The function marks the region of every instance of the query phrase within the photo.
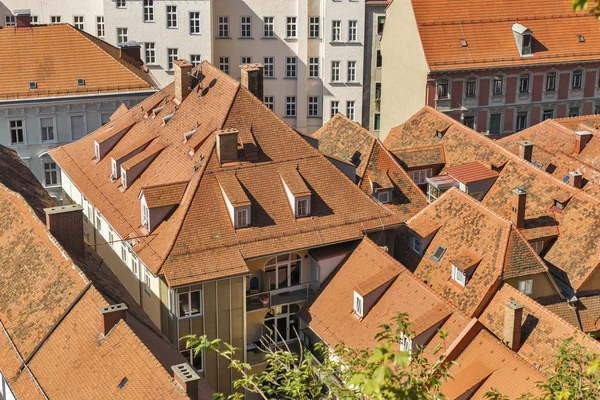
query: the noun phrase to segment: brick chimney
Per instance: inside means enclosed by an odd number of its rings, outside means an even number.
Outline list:
[[[46,216],[46,224],[52,234],[65,249],[79,256],[85,256],[84,245],[83,218],[83,208],[77,204],[60,206],[44,209]]]
[[[519,144],[520,152],[520,157],[526,160],[526,161],[531,162],[534,143],[529,141],[519,141],[518,144]]]
[[[101,329],[102,333],[106,336],[115,325],[121,320],[126,320],[126,312],[128,308],[124,303],[112,305],[107,307],[99,308],[101,315]]]
[[[238,130],[229,128],[224,130],[217,131],[216,136],[216,143],[217,153],[219,160],[221,164],[238,161],[238,136],[239,132]]]
[[[263,75],[264,65],[257,63],[251,64],[245,64],[240,66],[241,70],[241,84],[245,87],[259,99],[263,101],[264,97],[263,84]]]
[[[21,10],[14,10],[14,14],[16,18],[16,27],[19,28],[30,28],[31,26],[31,14],[29,9],[25,9]]]
[[[119,44],[120,52],[120,58],[125,61],[137,66],[139,66],[143,64],[141,57],[141,43],[137,42],[127,42]]]
[[[519,350],[521,343],[521,328],[523,312],[523,306],[516,301],[513,300],[505,303],[505,308],[504,331],[503,333],[504,341],[510,349],[516,352]]]
[[[176,381],[189,397],[193,400],[198,400],[198,386],[200,379],[199,375],[195,372],[191,366],[186,363],[181,363],[183,364],[178,364],[171,367],[174,372],[174,377]]]
[[[526,198],[527,193],[522,186],[518,186],[512,190],[513,195],[512,196],[511,219],[512,221],[518,229],[523,229],[525,220]]]
[[[192,81],[191,72],[193,68],[192,64],[186,60],[175,60],[173,64],[174,64],[174,78],[175,94],[175,98],[180,104],[188,95],[192,89]]]
[[[575,146],[574,153],[575,155],[579,155],[583,150],[592,137],[592,135],[590,132],[582,131],[577,131],[574,133],[575,137]]]
[[[569,185],[579,189],[583,188],[582,187],[582,174],[576,171],[572,171],[568,173],[569,179]]]

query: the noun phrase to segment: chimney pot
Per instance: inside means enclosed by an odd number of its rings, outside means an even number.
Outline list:
[[[515,300],[512,300],[505,303],[504,337],[504,341],[510,349],[516,352],[520,349],[521,341],[521,328],[523,312],[523,306]]]
[[[216,143],[217,153],[219,160],[221,164],[238,161],[238,130],[233,129],[229,128],[230,129],[221,130],[216,133]]]
[[[572,171],[568,173],[569,179],[569,185],[579,189],[583,188],[582,187],[582,174],[576,171]]]
[[[592,135],[590,132],[582,131],[577,131],[574,133],[575,137],[575,147],[574,151],[575,155],[579,155],[583,150],[592,137]]]
[[[198,384],[200,379],[199,375],[195,372],[191,366],[186,363],[181,363],[183,364],[178,364],[171,367],[174,372],[174,377],[176,381],[180,386],[192,400],[198,400]]]
[[[117,304],[105,307],[99,308],[101,314],[102,320],[102,325],[101,327],[103,335],[107,335],[110,331],[121,319],[126,321],[126,312],[128,308],[124,303],[119,303],[121,304]]]
[[[186,60],[176,60],[173,62],[174,68],[174,75],[175,95],[175,99],[180,103],[188,96],[192,89],[192,79],[191,72],[193,68],[192,64]]]
[[[520,156],[524,159],[529,162],[531,162],[534,143],[529,141],[519,141],[520,152]]]
[[[512,200],[511,217],[512,221],[518,229],[523,229],[525,220],[526,197],[527,193],[523,186],[518,186],[512,190],[513,196]]]
[[[31,26],[31,14],[29,9],[25,9],[21,10],[14,10],[14,13],[16,21],[16,27],[19,28],[30,28]]]
[[[141,57],[141,43],[137,42],[127,42],[119,44],[120,52],[120,58],[125,61],[137,66],[139,66],[143,64]]]
[[[240,66],[241,70],[241,84],[245,87],[258,98],[263,101],[264,97],[263,80],[263,76],[264,64],[254,63],[252,64],[245,64]]]
[[[83,225],[83,207],[77,204],[60,206],[44,209],[46,216],[46,224],[51,233],[65,249],[79,256],[84,256],[85,252]]]

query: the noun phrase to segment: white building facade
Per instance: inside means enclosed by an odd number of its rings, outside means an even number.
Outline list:
[[[45,24],[67,22],[114,45],[124,42],[139,42],[142,46],[142,58],[162,87],[172,82],[172,60],[187,59],[193,63],[208,60],[239,80],[239,65],[251,62],[265,64],[265,103],[300,132],[313,133],[339,111],[357,122],[362,122],[364,45],[365,35],[365,0],[173,0],[169,1],[149,0],[94,0],[83,2],[78,0],[0,0],[0,25],[10,24],[14,9],[30,8],[34,23]]]

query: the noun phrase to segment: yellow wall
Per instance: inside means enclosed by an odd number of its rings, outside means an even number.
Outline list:
[[[506,280],[506,282],[517,289],[518,289],[518,282],[524,280],[533,279],[533,291],[530,297],[534,299],[540,297],[554,295],[558,294],[557,290],[550,280],[548,273],[537,273],[539,274],[528,275],[510,279]]]
[[[577,291],[578,292],[589,290],[596,290],[600,289],[600,274],[599,270],[595,270],[590,276],[584,283]]]

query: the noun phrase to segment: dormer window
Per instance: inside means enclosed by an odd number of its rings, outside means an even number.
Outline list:
[[[80,86],[85,86],[85,79],[81,78],[78,78],[77,81],[77,85]]]
[[[528,56],[532,55],[532,31],[519,23],[512,24],[512,29],[516,44],[519,52],[521,56]]]
[[[127,181],[126,172],[122,167],[121,170],[121,185],[125,188],[127,188]]]
[[[150,231],[150,214],[149,209],[145,203],[146,202],[142,201],[141,206],[141,219],[142,227],[143,227],[149,231]]]
[[[311,211],[311,192],[297,168],[289,167],[284,167],[279,170],[281,181],[285,191],[285,193],[295,218],[300,218],[309,216]]]
[[[363,297],[359,295],[355,290],[354,292],[354,311],[357,316],[362,318],[363,316]]]
[[[38,89],[37,82],[33,81],[30,81],[29,84],[29,89],[32,90]]]
[[[308,208],[308,201],[307,199],[303,199],[301,200],[297,200],[296,204],[297,216],[298,217],[304,217],[308,216],[309,213]]]
[[[532,53],[531,48],[532,39],[532,35],[530,34],[524,34],[523,37],[523,52],[522,50],[523,55],[528,55]]]
[[[248,214],[248,210],[244,209],[242,209],[236,211],[236,223],[235,221],[236,228],[244,228],[249,226]]]
[[[481,261],[482,257],[480,256],[471,249],[467,249],[451,259],[452,267],[451,278],[462,287],[465,287],[468,281]]]
[[[97,142],[95,142],[95,154],[96,160],[98,163],[101,159],[100,144]]]
[[[226,208],[229,214],[234,229],[250,227],[251,223],[251,202],[248,197],[244,188],[234,173],[220,173],[217,178],[225,203]]]
[[[377,193],[377,197],[378,201],[384,204],[390,203],[391,199],[391,191],[389,190],[379,190]]]
[[[463,287],[465,287],[467,279],[466,274],[454,265],[452,265],[452,279]]]
[[[411,247],[413,251],[420,255],[421,255],[422,249],[422,241],[418,238],[416,236],[412,236],[411,243]]]
[[[116,180],[119,176],[118,170],[119,171],[116,160],[112,159],[111,165],[112,167],[112,179],[114,179]]]

